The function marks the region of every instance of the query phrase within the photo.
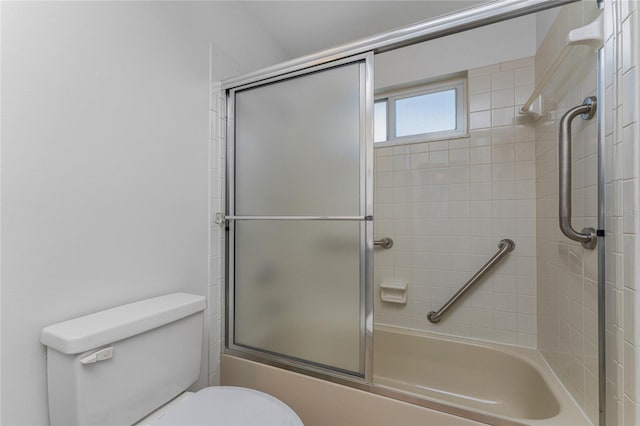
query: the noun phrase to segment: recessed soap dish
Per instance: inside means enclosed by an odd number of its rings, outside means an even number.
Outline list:
[[[407,284],[399,282],[382,282],[380,285],[380,296],[382,301],[384,302],[400,304],[407,304]]]

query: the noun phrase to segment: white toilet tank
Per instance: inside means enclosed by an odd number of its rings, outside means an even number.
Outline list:
[[[47,369],[50,421],[52,426],[63,425],[131,425],[186,389],[198,379],[200,370],[203,328],[203,311],[206,306],[205,297],[184,293],[175,293],[121,306],[46,327],[41,332],[41,342],[47,346]]]

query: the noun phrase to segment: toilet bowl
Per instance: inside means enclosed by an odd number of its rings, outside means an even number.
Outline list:
[[[50,422],[52,426],[107,426],[137,424],[141,426],[257,426],[301,426],[302,422],[292,409],[274,397],[253,389],[217,386],[205,388],[193,394],[184,392],[200,378],[205,300],[202,296],[183,293],[175,293],[121,306],[45,327],[41,334],[41,341],[47,348],[47,379]]]
[[[182,400],[150,419],[141,421],[137,426],[226,426],[230,425],[239,426],[303,426],[302,422],[295,412],[285,404],[272,396],[260,391],[238,387],[215,386],[203,389],[182,399]]]

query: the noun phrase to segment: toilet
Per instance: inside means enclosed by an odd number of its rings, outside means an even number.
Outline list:
[[[205,388],[193,393],[185,391],[199,378],[200,372],[205,302],[204,297],[185,293],[174,293],[125,305],[55,324],[44,328],[41,333],[41,341],[47,348],[47,381],[50,422],[52,426],[95,425],[185,426],[193,425],[208,426],[220,425],[233,426],[301,426],[302,422],[293,410],[277,398],[260,391],[237,387],[215,386]]]

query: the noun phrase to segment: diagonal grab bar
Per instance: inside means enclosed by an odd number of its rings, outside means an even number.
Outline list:
[[[512,251],[515,247],[515,243],[509,239],[504,239],[500,241],[498,246],[499,250],[488,262],[484,264],[480,270],[474,274],[464,286],[459,290],[437,311],[432,311],[428,313],[427,318],[431,323],[438,323],[443,315],[450,309],[452,305],[466,293],[491,269],[508,253]]]

